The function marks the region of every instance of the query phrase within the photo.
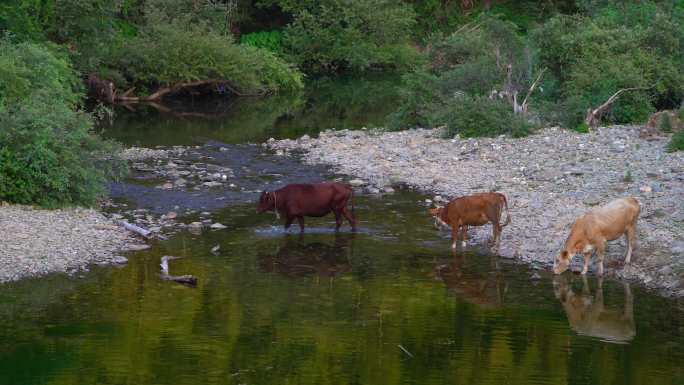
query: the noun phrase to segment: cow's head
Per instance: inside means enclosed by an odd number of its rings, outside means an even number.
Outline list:
[[[257,213],[262,213],[267,211],[271,211],[275,209],[275,194],[265,191],[261,193],[257,206]]]
[[[450,226],[444,221],[443,217],[443,213],[444,207],[435,207],[437,208],[432,208],[428,209],[428,213],[435,219],[435,227],[439,230],[440,226],[446,227]]]
[[[567,250],[563,250],[555,257],[553,271],[556,274],[560,274],[569,268],[570,261],[571,255]]]

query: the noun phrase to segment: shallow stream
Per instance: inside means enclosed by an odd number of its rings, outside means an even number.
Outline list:
[[[271,154],[259,146],[240,144],[275,137],[315,134],[318,129],[364,126],[378,100],[353,94],[339,100],[332,109],[345,119],[330,119],[331,109],[317,104],[318,96],[307,95],[295,106],[267,118],[245,106],[218,120],[153,112],[142,115],[122,115],[106,133],[130,145],[202,145],[209,150],[224,147],[212,161],[243,171],[235,175],[236,190],[189,193],[158,190],[134,177],[112,188],[117,200],[162,213],[175,205],[208,211],[226,230],[178,233],[166,241],[155,241],[149,250],[128,254],[129,263],[122,268],[98,267],[74,276],[56,275],[1,285],[0,293],[0,384],[540,384],[684,384],[684,315],[679,304],[620,282],[567,275],[555,279],[548,272],[490,255],[484,245],[470,245],[465,252],[450,253],[448,235],[435,229],[427,216],[422,194],[404,190],[385,196],[356,195],[356,212],[360,220],[359,232],[333,232],[334,218],[307,219],[307,232],[301,237],[294,228],[287,234],[272,214],[256,215],[253,202],[259,189],[269,189],[296,180],[313,181],[333,178],[324,168],[314,168]],[[162,255],[182,257],[171,262],[171,274],[195,274],[200,283],[194,288],[159,279],[159,262]],[[363,91],[385,89],[382,82],[370,84],[351,87]],[[270,101],[254,100],[264,108]],[[261,122],[261,130],[247,122]]]

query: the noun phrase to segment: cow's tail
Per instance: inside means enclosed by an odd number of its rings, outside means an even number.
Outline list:
[[[508,207],[507,200],[505,196],[506,195],[501,194],[502,202],[503,200],[503,205],[505,209],[507,218],[506,219],[505,223],[501,226],[504,227],[511,223],[511,218]]]

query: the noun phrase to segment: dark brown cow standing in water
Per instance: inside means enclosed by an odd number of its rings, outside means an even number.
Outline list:
[[[429,209],[429,212],[440,224],[451,227],[452,235],[452,249],[456,249],[456,243],[458,239],[458,231],[462,229],[462,241],[464,247],[466,245],[467,226],[481,226],[491,222],[493,226],[493,235],[492,244],[497,245],[500,238],[500,234],[503,227],[510,223],[511,219],[508,210],[506,197],[502,193],[486,192],[457,198],[452,200],[444,207]],[[504,224],[500,224],[501,215],[505,207],[507,218]]]
[[[278,216],[283,215],[285,219],[285,229],[289,228],[293,221],[297,218],[300,228],[300,232],[304,232],[304,217],[322,217],[331,212],[335,213],[337,231],[341,227],[343,216],[348,220],[353,230],[357,229],[354,215],[353,190],[349,185],[338,183],[319,183],[317,184],[290,184],[280,189],[271,192],[263,191],[258,202],[257,212],[262,213],[268,211],[274,211]],[[347,203],[351,199],[351,213],[347,208]]]

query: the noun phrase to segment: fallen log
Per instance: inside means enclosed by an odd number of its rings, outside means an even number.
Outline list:
[[[265,92],[245,93],[239,90],[228,82],[224,80],[210,79],[206,80],[202,80],[186,82],[179,82],[165,87],[161,87],[151,94],[147,96],[129,96],[133,89],[130,89],[120,95],[114,93],[114,99],[116,102],[127,103],[135,103],[156,102],[162,100],[165,95],[177,93],[184,90],[192,89],[198,87],[204,87],[209,86],[218,89],[225,89],[238,96],[263,96]]]
[[[168,262],[171,260],[178,259],[181,257],[167,256],[163,256],[160,263],[161,271],[160,278],[163,280],[176,282],[187,286],[194,287],[197,285],[197,278],[191,275],[173,276],[169,274],[169,267]]]
[[[145,229],[133,224],[129,223],[126,221],[121,220],[116,222],[127,230],[135,233],[145,238],[149,238],[151,236],[152,232],[149,230]]]

